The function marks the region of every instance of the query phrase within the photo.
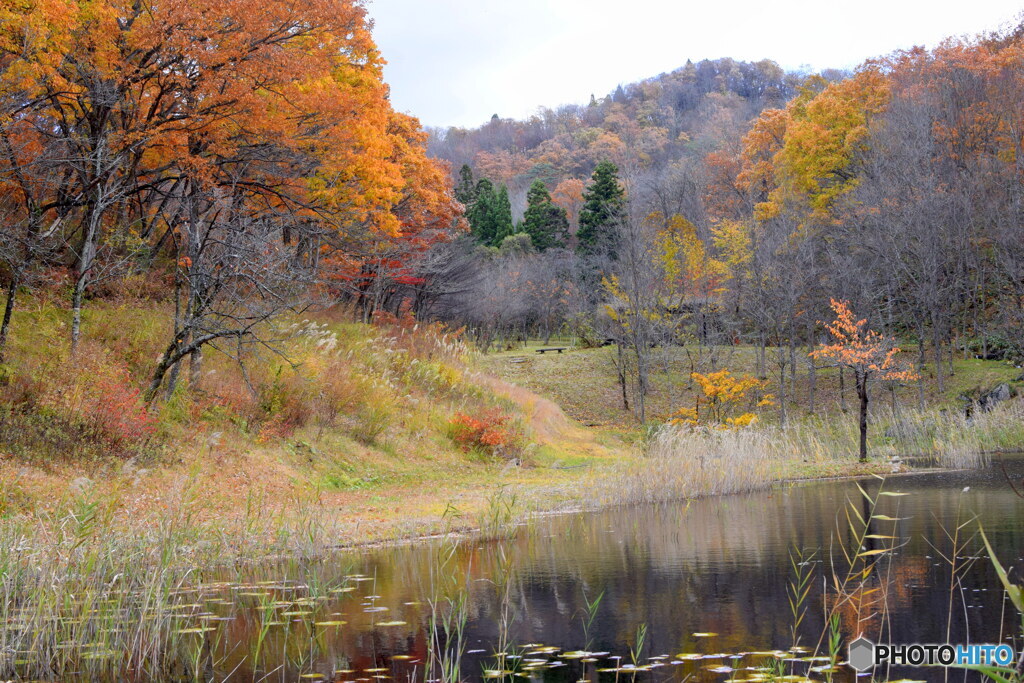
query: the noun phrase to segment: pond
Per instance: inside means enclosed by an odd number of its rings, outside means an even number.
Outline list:
[[[847,642],[861,633],[877,642],[908,643],[1015,643],[1021,622],[1005,594],[977,533],[981,525],[1004,565],[1022,567],[1024,503],[1010,484],[1023,491],[1024,461],[1014,460],[980,470],[921,473],[859,480],[810,482],[763,492],[679,503],[542,517],[503,539],[455,544],[447,540],[344,554],[314,564],[265,567],[246,580],[207,584],[193,602],[192,615],[210,630],[182,629],[181,641],[201,640],[210,661],[204,675],[220,679],[376,681],[434,680],[457,673],[464,680],[523,677],[545,681],[692,680],[750,681],[776,677],[853,680],[849,667],[828,671],[830,645],[845,660]],[[965,680],[964,671],[906,667],[874,672],[879,679]]]

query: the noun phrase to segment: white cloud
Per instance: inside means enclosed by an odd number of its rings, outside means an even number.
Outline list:
[[[788,69],[802,66],[851,68],[865,59],[920,44],[935,46],[942,38],[994,29],[1017,18],[1021,6],[1010,0],[964,2],[912,0],[863,0],[857,3],[798,0],[751,1],[615,0],[373,0],[367,8],[376,22],[375,38],[389,64],[385,70],[396,108],[419,116],[425,124],[476,126],[494,114],[521,118],[544,106],[587,101],[591,92],[599,97],[624,84],[683,66],[687,59],[730,57],[745,60],[773,59]]]

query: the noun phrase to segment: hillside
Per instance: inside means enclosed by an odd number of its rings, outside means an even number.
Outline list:
[[[297,519],[315,510],[345,531],[338,544],[426,528],[439,521],[449,503],[473,517],[493,487],[513,484],[556,485],[564,476],[551,466],[567,460],[614,457],[591,436],[573,425],[550,402],[481,374],[465,342],[439,327],[380,315],[373,325],[351,322],[349,312],[314,314],[280,324],[289,335],[278,349],[248,352],[239,362],[223,354],[209,354],[202,369],[202,390],[184,386],[148,408],[138,388],[150,374],[163,329],[170,326],[173,311],[159,301],[122,300],[93,302],[84,318],[82,348],[73,359],[57,340],[68,312],[50,301],[29,302],[15,318],[20,334],[11,340],[0,389],[0,517],[54,515],[79,494],[103,501],[117,517],[149,517],[192,496],[193,515],[226,526],[240,523],[240,503],[263,521]],[[126,318],[138,324],[131,334],[123,334]]]
[[[620,85],[615,91],[584,105],[567,105],[553,109],[544,108],[525,121],[496,117],[476,129],[431,129],[428,150],[432,156],[447,161],[456,175],[463,165],[469,165],[477,175],[509,187],[514,217],[521,216],[526,206],[526,191],[534,180],[542,180],[557,196],[559,185],[565,190],[562,204],[572,213],[574,182],[588,179],[599,161],[610,160],[641,178],[653,178],[669,166],[684,174],[689,163],[732,144],[763,110],[782,106],[796,94],[808,74],[786,72],[772,61],[746,62],[726,58],[689,63],[676,70],[635,83]],[[828,80],[839,80],[845,74],[828,70],[821,75]]]

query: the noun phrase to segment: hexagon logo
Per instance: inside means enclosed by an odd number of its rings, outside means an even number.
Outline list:
[[[868,670],[874,666],[874,653],[875,645],[870,641],[863,637],[859,637],[849,644],[848,653],[848,661],[851,667],[859,672]]]

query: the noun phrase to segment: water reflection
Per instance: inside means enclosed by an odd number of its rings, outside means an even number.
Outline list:
[[[823,587],[841,567],[841,546],[850,549],[856,536],[846,518],[850,501],[861,510],[861,495],[852,482],[821,482],[743,496],[543,518],[506,541],[460,545],[440,568],[450,549],[439,543],[344,555],[316,565],[265,567],[239,586],[230,580],[209,590],[208,598],[220,592],[227,602],[207,608],[225,618],[222,636],[212,645],[224,658],[213,675],[290,681],[303,674],[366,683],[385,678],[422,680],[429,655],[430,600],[458,590],[468,595],[463,678],[476,681],[493,669],[515,669],[527,677],[555,681],[620,678],[628,674],[598,671],[630,664],[657,666],[641,675],[651,680],[680,680],[688,675],[707,680],[757,680],[749,671],[714,673],[712,667],[752,667],[774,659],[766,656],[680,660],[679,655],[724,655],[789,648],[793,643],[791,610],[787,591],[795,576],[791,558],[796,549],[815,553],[806,612],[799,634],[801,644],[813,651],[827,631]],[[848,604],[839,610],[844,639],[862,632],[870,638],[898,642],[996,642],[1010,637],[1018,623],[986,558],[980,558],[976,516],[1006,565],[1020,565],[1024,531],[1020,523],[1023,504],[996,468],[979,472],[919,474],[860,482],[873,498],[880,488],[907,496],[879,496],[876,513],[899,521],[877,521],[873,543],[895,543],[901,547],[883,559],[867,587],[871,590],[859,613]],[[541,646],[555,646],[563,653],[588,647],[624,658],[581,663],[580,656],[559,658]],[[586,599],[604,593],[587,641],[584,634]],[[943,681],[942,671],[911,669],[888,674]],[[491,654],[508,642],[513,658],[497,663]],[[263,664],[258,672],[250,668],[257,642]],[[955,578],[945,557],[956,557],[963,570]],[[1012,463],[1013,476],[1024,474],[1020,461]],[[960,552],[952,552],[959,527]]]

